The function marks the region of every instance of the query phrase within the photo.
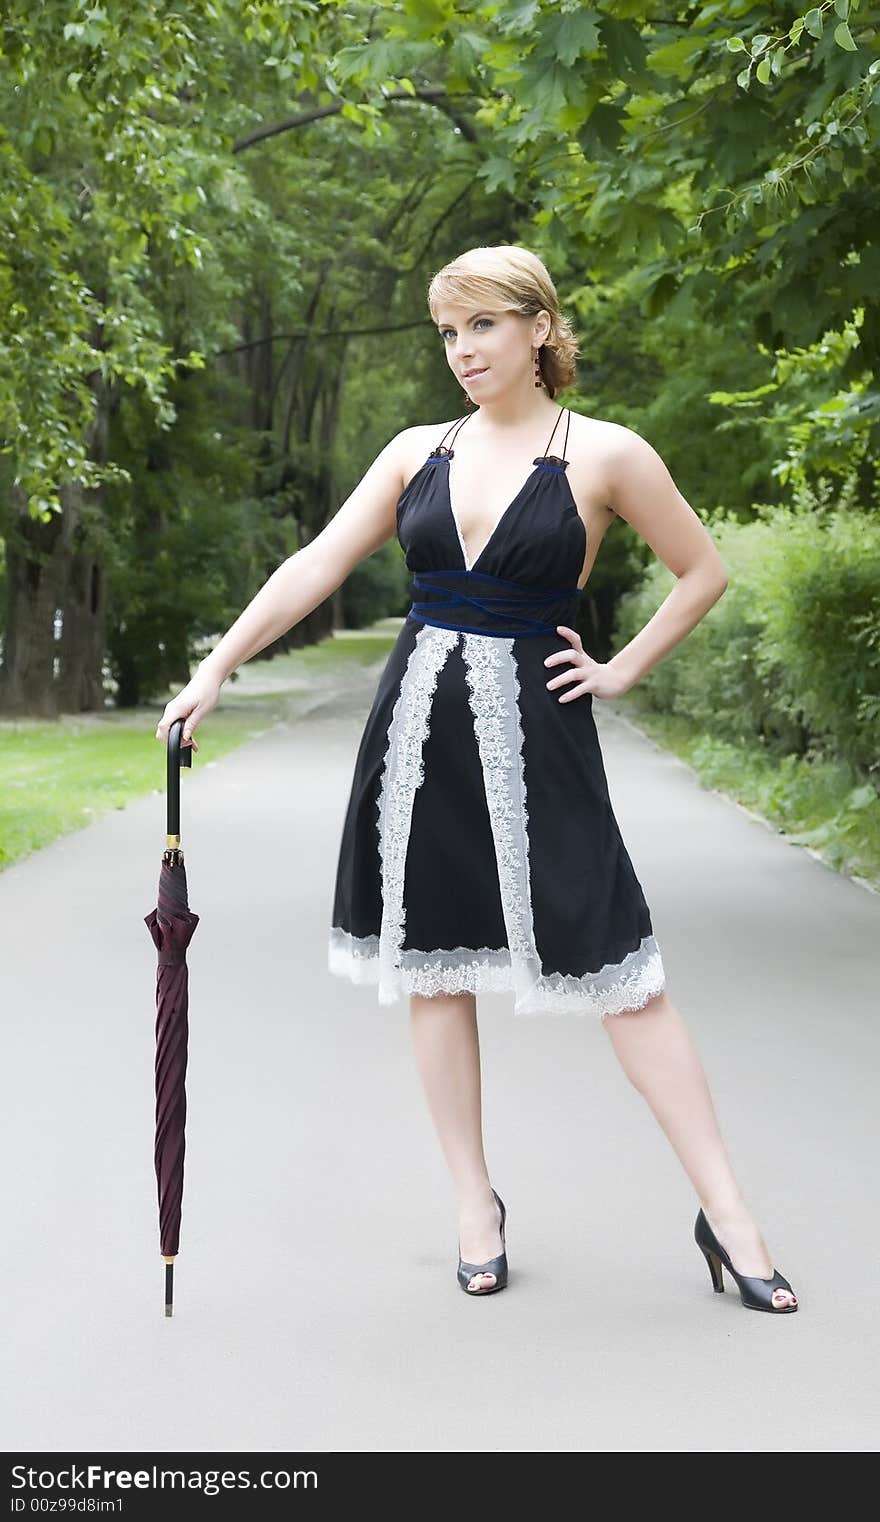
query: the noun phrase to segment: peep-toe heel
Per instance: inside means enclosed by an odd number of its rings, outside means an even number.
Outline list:
[[[747,1308],[777,1313],[788,1313],[798,1310],[798,1302],[775,1305],[772,1298],[775,1290],[782,1289],[795,1294],[788,1280],[777,1270],[768,1278],[740,1274],[733,1266],[728,1254],[715,1235],[701,1208],[697,1216],[694,1229],[694,1237],[707,1262],[714,1292],[719,1293],[724,1291],[722,1266],[728,1270],[738,1286],[742,1303]]]
[[[458,1282],[463,1291],[472,1298],[481,1295],[490,1294],[507,1286],[508,1278],[508,1267],[505,1230],[506,1210],[504,1203],[493,1187],[492,1192],[500,1211],[500,1232],[503,1250],[500,1254],[484,1263],[478,1264],[466,1263],[461,1259],[459,1246],[459,1259],[457,1273]],[[476,1274],[491,1274],[495,1276],[495,1283],[489,1286],[482,1286],[472,1290],[468,1289],[468,1283]]]

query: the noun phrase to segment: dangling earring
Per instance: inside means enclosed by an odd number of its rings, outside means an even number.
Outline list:
[[[534,355],[535,375],[534,384],[536,388],[542,387],[544,383],[541,373],[539,359],[539,351],[537,348]]]

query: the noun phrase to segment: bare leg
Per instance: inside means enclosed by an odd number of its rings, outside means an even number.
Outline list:
[[[474,993],[451,995],[410,995],[411,1026],[417,1063],[430,1110],[453,1181],[458,1200],[460,1249],[463,1261],[482,1264],[502,1252],[499,1212],[492,1193],[484,1152],[482,1124],[480,1052]],[[468,1282],[469,1291],[488,1287],[496,1281],[493,1274],[477,1274]]]
[[[708,1222],[740,1273],[767,1278],[774,1272],[766,1246],[745,1202],[721,1136],[707,1080],[698,1052],[681,1016],[666,994],[661,992],[642,1009],[604,1017],[602,1021],[627,1077],[645,1099],[670,1141],[693,1184]],[[773,1304],[796,1303],[797,1296],[780,1289],[773,1293]]]

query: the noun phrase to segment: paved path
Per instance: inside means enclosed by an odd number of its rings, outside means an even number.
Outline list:
[[[511,995],[480,996],[488,1162],[509,1210],[510,1288],[470,1304],[455,1284],[456,1223],[451,1189],[417,1081],[405,1004],[378,1007],[374,991],[331,978],[324,963],[336,852],[356,746],[372,686],[350,695],[273,729],[212,766],[208,718],[194,772],[183,776],[182,824],[193,907],[202,917],[190,950],[191,1021],[186,1179],[174,1318],[164,1318],[152,1156],[155,953],[142,918],[153,905],[164,830],[164,793],[115,812],[0,875],[3,1029],[4,1449],[43,1451],[665,1451],[871,1451],[877,1442],[878,1219],[876,1197],[879,897],[828,869],[713,792],[599,700],[594,703],[615,809],[654,916],[673,997],[698,1041],[737,1171],[771,1249],[802,1299],[798,1315],[776,1318],[743,1310],[736,1293],[715,1296],[691,1231],[697,1207],[690,1184],[641,1097],[628,1084],[596,1017],[513,1019]]]

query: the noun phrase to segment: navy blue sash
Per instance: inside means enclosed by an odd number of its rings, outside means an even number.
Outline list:
[[[478,571],[450,569],[420,572],[413,576],[412,590],[430,595],[412,603],[407,617],[432,626],[500,637],[533,637],[555,635],[558,623],[574,628],[581,594],[579,588],[549,589],[496,577]],[[451,615],[446,619],[435,616],[448,610]]]

